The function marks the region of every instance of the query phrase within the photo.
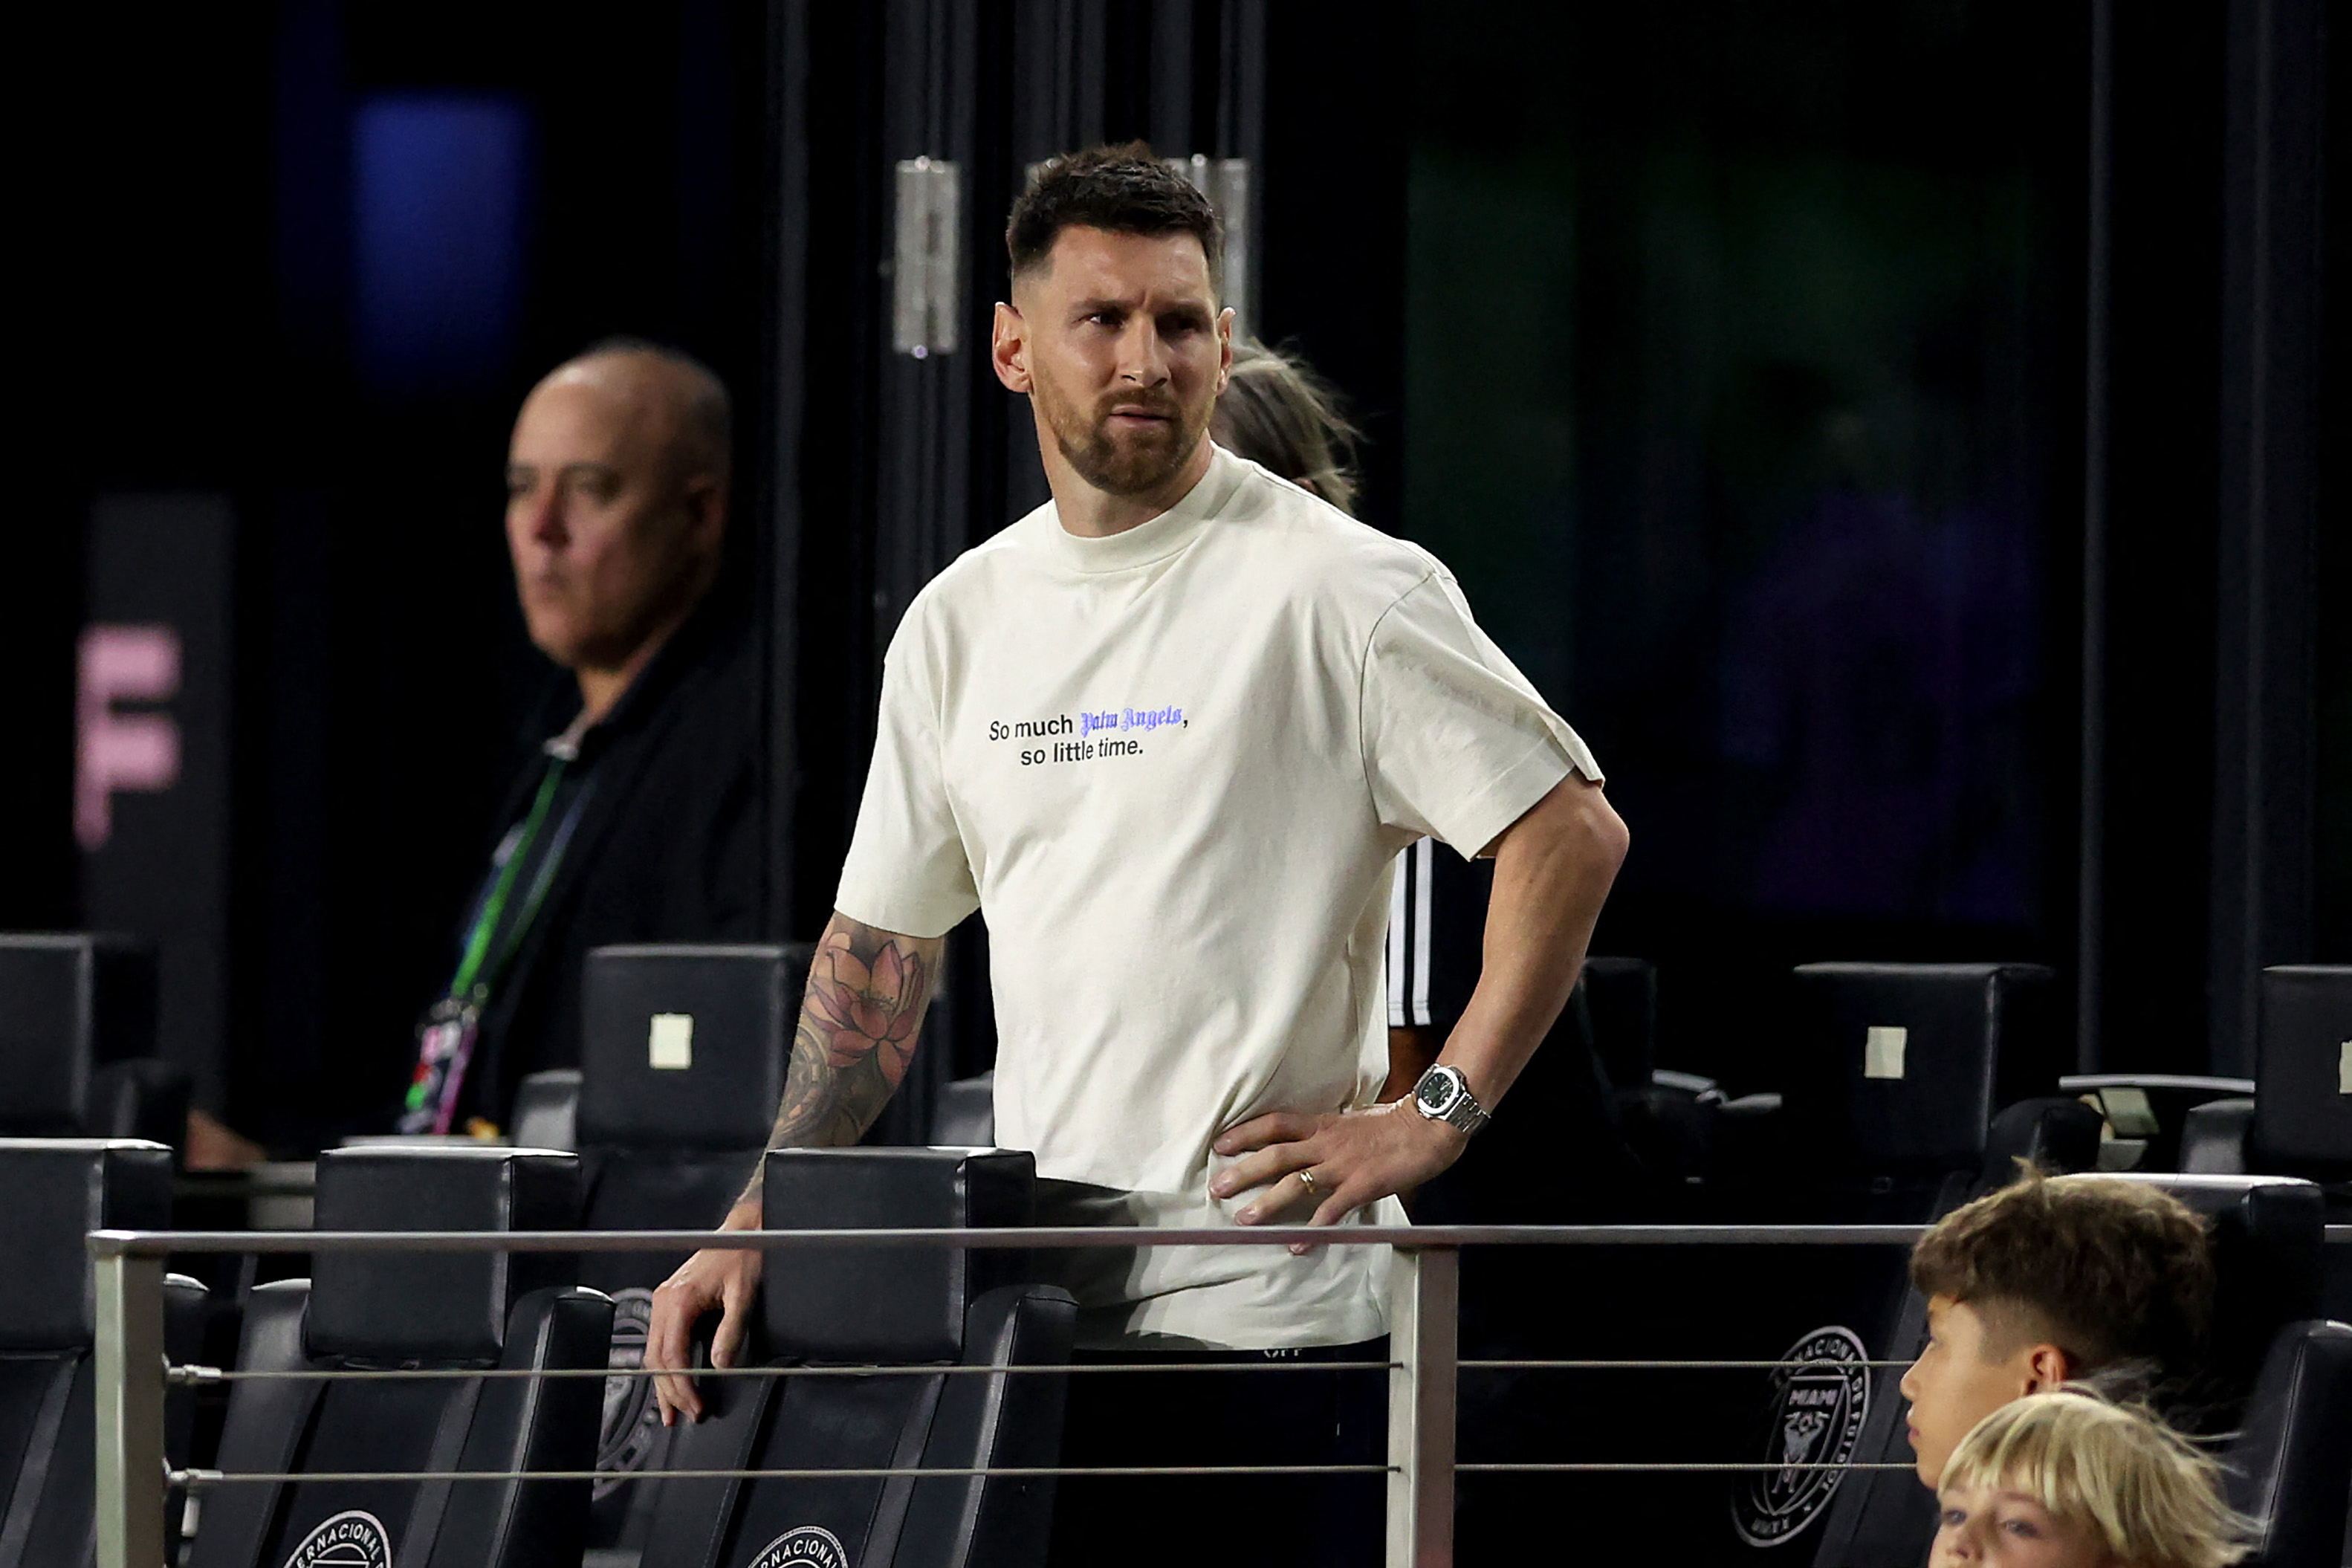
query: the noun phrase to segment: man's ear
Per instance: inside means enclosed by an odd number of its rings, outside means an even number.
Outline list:
[[[1001,382],[1011,391],[1027,395],[1033,385],[1026,360],[1025,322],[1019,310],[1009,302],[1000,301],[994,305],[991,354],[992,366]]]
[[[2055,1391],[2071,1379],[2072,1369],[2065,1352],[2054,1344],[2042,1343],[2032,1347],[2025,1357],[2025,1367],[2029,1379],[2028,1393],[2041,1393]]]
[[[730,487],[728,481],[713,474],[702,474],[689,479],[685,486],[685,502],[689,521],[689,531],[704,542],[705,548],[715,548],[724,531],[730,502]]]
[[[1216,387],[1219,395],[1228,386],[1233,358],[1233,331],[1235,321],[1235,311],[1228,306],[1220,312],[1217,326],[1220,346],[1220,365]]]

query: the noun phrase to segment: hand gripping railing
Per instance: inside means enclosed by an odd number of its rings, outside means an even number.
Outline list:
[[[1454,1482],[1460,1471],[1788,1469],[1788,1465],[1455,1464],[1455,1386],[1460,1370],[1747,1366],[1780,1364],[1720,1362],[1460,1361],[1457,1345],[1459,1249],[1466,1246],[1908,1246],[1922,1231],[1917,1226],[1351,1226],[1159,1229],[1150,1227],[604,1232],[93,1232],[89,1237],[97,1304],[96,1420],[98,1568],[158,1568],[163,1558],[166,1494],[173,1480],[163,1448],[163,1270],[168,1255],[380,1251],[658,1252],[712,1247],[742,1249],[933,1247],[1028,1249],[1115,1246],[1381,1246],[1391,1247],[1386,1524],[1388,1568],[1446,1568],[1453,1561]]]

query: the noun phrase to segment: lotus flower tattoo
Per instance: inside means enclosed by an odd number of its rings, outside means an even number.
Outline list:
[[[851,1068],[880,1050],[884,1058],[877,1064],[893,1085],[901,1079],[910,1061],[922,1004],[929,990],[929,976],[921,955],[903,952],[898,942],[885,942],[869,964],[855,955],[848,934],[835,931],[814,956],[804,1004],[811,1019],[824,1033],[827,1064],[838,1071]]]

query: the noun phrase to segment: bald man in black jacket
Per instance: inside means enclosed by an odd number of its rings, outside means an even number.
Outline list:
[[[564,672],[529,720],[488,864],[458,925],[446,983],[420,1028],[413,1080],[394,1120],[402,1131],[495,1133],[509,1121],[516,1088],[530,1072],[579,1062],[583,957],[593,947],[625,942],[755,941],[766,935],[768,843],[761,646],[746,592],[719,581],[730,500],[730,402],[723,384],[702,364],[677,351],[635,340],[608,340],[550,373],[523,403],[510,440],[505,531],[530,639]],[[266,1152],[201,1110],[190,1114],[186,1162],[197,1168],[249,1164]]]
[[[638,342],[605,342],[552,372],[528,397],[515,425],[508,468],[507,533],[521,604],[533,643],[569,673],[524,731],[535,741],[499,818],[503,831],[459,929],[450,983],[427,1019],[400,1123],[404,1131],[493,1131],[504,1127],[524,1075],[579,1061],[581,969],[590,948],[616,942],[756,940],[764,931],[768,824],[761,780],[761,664],[749,606],[718,584],[729,497],[728,397],[715,375],[682,353]]]

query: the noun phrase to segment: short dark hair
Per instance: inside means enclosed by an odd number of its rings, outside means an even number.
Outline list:
[[[1005,232],[1011,272],[1015,279],[1045,263],[1062,230],[1074,226],[1092,227],[1113,233],[1153,237],[1190,233],[1203,248],[1213,291],[1223,295],[1223,226],[1221,216],[1200,189],[1140,141],[1093,148],[1048,160],[1013,205]]]
[[[701,360],[676,345],[630,334],[612,334],[595,341],[566,363],[574,364],[607,357],[643,357],[657,360],[684,373],[689,391],[681,412],[684,433],[704,460],[711,463],[723,479],[731,467],[732,436],[732,400],[724,382]]]
[[[1340,410],[1339,394],[1300,356],[1249,340],[1234,343],[1228,384],[1219,399],[1211,427],[1221,442],[1237,454],[1309,490],[1342,511],[1351,511],[1357,480],[1352,467],[1360,432]]]
[[[2174,1376],[2187,1375],[2200,1361],[2211,1313],[2214,1277],[2210,1240],[2202,1222],[2179,1200],[2148,1184],[2112,1178],[2070,1177],[2054,1180],[2029,1172],[2019,1182],[1953,1210],[1920,1237],[1910,1262],[1911,1279],[1923,1295],[1948,1297],[1973,1306],[2007,1340],[2047,1332],[2082,1374],[2124,1361],[2147,1359]]]

